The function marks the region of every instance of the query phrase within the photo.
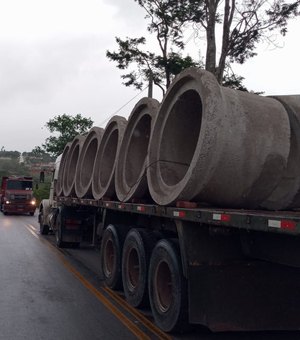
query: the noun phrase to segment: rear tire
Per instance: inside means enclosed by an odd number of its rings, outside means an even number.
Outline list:
[[[101,246],[101,269],[105,283],[108,287],[112,289],[117,290],[122,288],[122,273],[121,269],[122,257],[122,252],[125,235],[125,230],[122,229],[122,226],[117,227],[113,225],[108,225],[104,231]]]
[[[164,332],[182,332],[187,330],[188,326],[188,311],[187,288],[187,281],[183,275],[179,247],[177,241],[162,239],[156,245],[152,253],[149,269],[149,296],[151,308],[155,322]]]
[[[63,242],[62,233],[62,221],[63,219],[62,212],[60,209],[56,218],[56,227],[55,231],[56,243],[57,247],[62,248],[66,247],[65,246],[65,242]]]
[[[122,277],[124,292],[127,301],[134,307],[141,307],[149,304],[148,291],[148,270],[151,253],[155,245],[156,240],[150,233],[143,229],[131,229],[127,235],[124,243],[122,259]]]
[[[43,235],[47,235],[49,232],[49,226],[44,224],[44,217],[43,210],[41,210],[39,214],[39,218],[40,230],[40,234]]]
[[[49,231],[49,226],[47,225],[40,225],[40,234],[44,235],[48,235]]]

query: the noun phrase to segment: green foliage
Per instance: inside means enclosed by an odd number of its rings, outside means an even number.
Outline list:
[[[26,163],[29,164],[42,163],[46,163],[53,162],[55,159],[55,157],[53,157],[39,146],[37,146],[30,152],[23,152],[23,154],[22,154],[24,158]]]
[[[288,2],[281,0],[251,0],[244,1],[226,0],[222,1],[218,0],[207,1],[197,0],[134,0],[146,11],[146,19],[148,19],[147,30],[156,37],[160,51],[159,55],[146,49],[146,37],[121,39],[115,38],[119,49],[113,52],[107,51],[107,57],[112,61],[116,62],[119,69],[129,71],[121,76],[126,86],[133,86],[138,89],[142,88],[150,79],[165,92],[174,76],[183,69],[190,66],[196,66],[203,67],[214,74],[219,82],[242,90],[246,90],[242,83],[242,77],[235,76],[231,78],[226,75],[226,69],[232,63],[238,63],[243,64],[248,59],[257,55],[256,48],[259,42],[266,41],[275,45],[274,37],[276,33],[286,36],[288,21],[298,16],[300,1]],[[190,27],[197,31],[196,35],[202,39],[204,31],[206,42],[206,53],[202,53],[205,57],[205,65],[193,60],[188,56],[183,56],[184,47],[183,32],[186,27]],[[221,31],[221,39],[218,41],[216,32],[219,27]],[[180,51],[175,53],[173,49],[175,47]]]
[[[121,76],[124,86],[133,86],[140,90],[151,81],[161,89],[164,94],[169,86],[173,77],[185,68],[192,66],[201,66],[200,62],[195,61],[189,56],[183,56],[181,52],[175,52],[171,49],[174,47],[180,51],[184,50],[183,33],[184,24],[192,19],[201,17],[202,13],[197,6],[194,6],[194,2],[187,0],[176,1],[172,0],[135,0],[147,13],[145,18],[149,20],[147,30],[151,33],[155,34],[160,52],[158,54],[144,49],[146,42],[146,37],[123,39],[116,37],[116,41],[118,45],[118,51],[107,51],[106,56],[112,61],[116,62],[119,69],[126,70],[130,67],[134,68]]]
[[[20,164],[18,159],[0,159],[0,179],[2,176],[19,175],[30,176],[30,170],[25,164],[21,163]]]
[[[51,183],[49,179],[43,183],[39,183],[37,187],[36,185],[33,192],[35,197],[37,201],[37,207],[43,199],[48,199],[49,197],[50,187]]]
[[[17,151],[6,151],[3,146],[0,151],[0,158],[8,158],[17,159],[19,158],[21,153]]]
[[[56,157],[63,152],[65,145],[73,140],[76,135],[82,134],[88,131],[92,126],[93,122],[90,118],[86,118],[79,114],[75,116],[64,114],[62,115],[56,116],[48,121],[45,125],[50,132],[59,134],[55,136],[53,135],[47,138],[45,144],[43,144],[44,149],[48,152],[51,156]]]

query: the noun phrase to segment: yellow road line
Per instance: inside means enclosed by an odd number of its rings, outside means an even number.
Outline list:
[[[94,295],[98,298],[105,307],[109,309],[111,313],[115,315],[138,339],[145,340],[150,340],[150,337],[147,335],[137,326],[130,320],[120,311],[102,294],[90,283],[72,266],[58,250],[47,242],[47,243],[53,252],[54,250],[56,254],[60,259],[64,265],[83,285]]]
[[[65,266],[69,271],[73,273],[78,280],[92,293],[115,315],[138,339],[151,339],[143,332],[130,320],[124,315],[103,295],[91,284],[73,267],[63,258],[62,260]]]
[[[38,239],[39,239],[38,235],[27,226],[26,227],[26,228],[32,235]]]
[[[157,327],[147,318],[137,310],[133,307],[131,306],[122,298],[116,293],[110,289],[104,286],[103,290],[104,290],[116,301],[126,310],[129,312],[153,333],[161,339],[171,340],[172,338]]]
[[[143,332],[130,320],[122,313],[102,294],[89,282],[71,265],[59,251],[59,250],[48,242],[41,238],[34,232],[26,226],[27,229],[37,238],[45,242],[52,251],[58,256],[65,266],[81,283],[103,303],[135,336],[140,339],[151,339]],[[132,315],[142,324],[160,339],[171,340],[172,338],[167,334],[162,331],[157,327],[153,323],[137,310],[131,306],[123,299],[119,295],[108,288],[104,287],[102,289],[115,301],[120,305],[128,312]]]
[[[27,228],[28,227],[35,232],[37,232],[37,229],[33,226],[31,224],[27,224]]]

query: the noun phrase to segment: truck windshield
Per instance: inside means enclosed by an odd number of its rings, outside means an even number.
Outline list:
[[[12,180],[7,182],[7,189],[12,190],[12,189],[19,190],[32,190],[32,181],[18,181]]]

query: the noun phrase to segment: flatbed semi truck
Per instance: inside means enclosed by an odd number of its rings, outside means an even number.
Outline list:
[[[151,204],[125,203],[113,201],[59,197],[57,201],[57,208],[52,209],[52,228],[56,236],[57,247],[78,246],[82,241],[101,246],[101,261],[99,267],[106,285],[113,289],[124,289],[126,300],[135,307],[145,306],[150,301],[152,311],[157,325],[166,331],[181,331],[187,329],[189,324],[202,324],[215,331],[252,330],[299,330],[300,292],[300,212],[277,212],[206,208],[186,208],[185,202],[179,202],[177,207],[163,207]],[[42,235],[48,233],[51,222],[44,220],[44,210],[48,207],[41,205],[39,217]]]
[[[39,209],[40,233],[47,234],[51,229],[55,234],[57,247],[78,246],[85,241],[100,248],[99,270],[105,285],[112,289],[123,290],[126,301],[135,308],[150,307],[154,322],[165,332],[183,332],[195,323],[215,331],[282,330],[300,330],[300,324],[300,142],[298,130],[300,126],[300,96],[265,98],[220,87],[210,73],[196,69],[189,69],[176,77],[161,104],[152,99],[144,98],[137,103],[128,120],[117,116],[111,119],[104,130],[94,126],[86,136],[75,137],[57,160],[49,198],[41,202]]]

